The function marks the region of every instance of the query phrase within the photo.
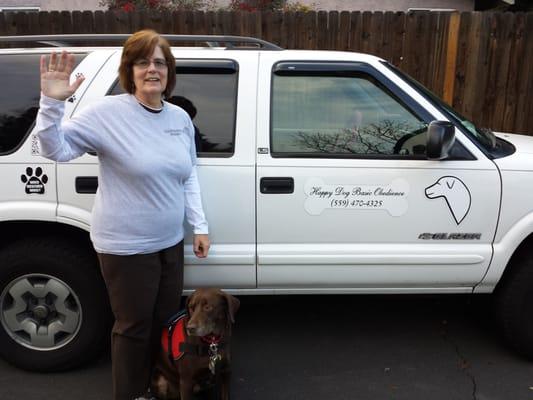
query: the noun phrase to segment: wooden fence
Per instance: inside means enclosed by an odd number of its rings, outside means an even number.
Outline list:
[[[54,34],[67,33],[129,33],[145,27],[150,27],[165,33],[196,34],[220,34],[254,36],[291,49],[322,49],[365,52],[377,55],[391,62],[421,82],[478,125],[501,131],[533,134],[533,32],[533,13],[448,13],[418,12],[414,13],[376,12],[325,12],[291,13],[269,12],[258,13],[236,12],[178,12],[170,13],[78,12],[0,13],[0,35]]]

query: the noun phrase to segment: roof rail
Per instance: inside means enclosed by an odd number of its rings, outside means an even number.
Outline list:
[[[274,50],[283,50],[275,44],[259,39],[250,37],[238,36],[214,35],[190,35],[160,34],[170,42],[185,42],[206,43],[208,47],[225,47],[228,49],[249,49]],[[72,46],[74,42],[94,42],[117,41],[124,41],[129,38],[132,34],[60,34],[56,35],[36,35],[14,36],[0,36],[0,42],[24,42],[28,43],[32,42],[47,45],[51,47],[63,47]],[[245,47],[234,46],[240,44],[252,45]]]

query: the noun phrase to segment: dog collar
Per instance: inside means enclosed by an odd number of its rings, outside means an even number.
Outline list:
[[[219,335],[210,334],[201,337],[202,342],[203,342],[210,345],[213,344],[219,344],[220,342],[221,336]]]

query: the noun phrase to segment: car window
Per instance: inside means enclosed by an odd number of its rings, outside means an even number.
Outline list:
[[[176,60],[176,71],[177,75],[176,84],[171,97],[167,101],[177,105],[187,111],[195,127],[195,140],[197,151],[199,157],[230,157],[234,152],[234,146],[238,68],[237,63],[231,60],[181,60]],[[117,81],[110,94],[113,95],[124,92]]]
[[[41,54],[12,54],[0,56],[0,85],[1,89],[0,94],[0,154],[9,154],[22,143],[34,121],[38,110],[40,91],[39,60]]]
[[[0,56],[0,100],[0,155],[11,153],[19,147],[26,137],[32,127],[39,107],[40,89],[39,61],[41,54],[5,54]],[[85,54],[75,54],[76,66],[83,58]]]
[[[281,74],[274,73],[272,90],[271,147],[273,154],[285,156],[372,156],[383,157],[387,156],[425,158],[425,135],[427,124],[406,107],[396,97],[369,75],[362,73],[320,75],[315,72],[309,75],[299,73],[294,75],[285,72]]]

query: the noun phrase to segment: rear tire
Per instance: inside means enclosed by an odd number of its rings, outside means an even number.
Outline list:
[[[7,361],[20,368],[37,371],[55,371],[69,369],[80,365],[99,355],[109,340],[110,314],[106,290],[97,265],[96,256],[88,249],[84,249],[59,238],[48,238],[38,239],[32,238],[11,244],[0,251],[0,355]]]
[[[496,312],[501,325],[504,337],[509,344],[522,355],[529,359],[533,359],[533,259],[528,253],[524,252],[512,260],[515,265],[496,292]]]

